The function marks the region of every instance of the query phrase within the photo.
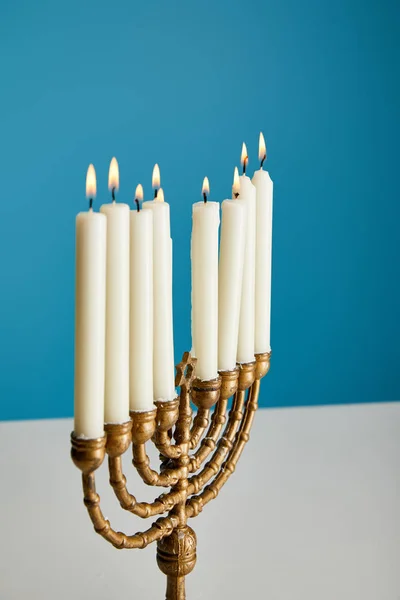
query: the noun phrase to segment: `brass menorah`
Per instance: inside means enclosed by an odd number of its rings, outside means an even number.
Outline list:
[[[119,549],[144,548],[157,540],[157,564],[167,578],[166,600],[185,600],[185,578],[194,568],[196,561],[196,534],[187,524],[188,519],[197,516],[206,504],[215,498],[234,470],[247,441],[257,407],[261,379],[269,370],[271,353],[257,354],[254,362],[239,365],[233,370],[220,372],[218,378],[206,382],[195,378],[195,359],[185,352],[182,362],[177,366],[176,386],[180,388],[180,396],[172,401],[155,403],[156,407],[149,412],[131,412],[129,422],[121,424],[106,424],[104,437],[89,440],[76,437],[73,433],[71,455],[75,464],[82,472],[84,502],[96,532]],[[101,465],[107,452],[108,457],[110,481],[121,507],[139,517],[146,518],[168,513],[156,521],[147,531],[129,535],[113,530],[101,512],[100,499],[95,486],[95,472]],[[121,458],[132,442],[133,463],[142,479],[147,485],[171,488],[168,492],[161,495],[152,503],[140,502],[127,490]],[[151,439],[160,453],[161,466],[159,472],[152,469],[146,451],[146,443]],[[229,398],[234,397],[228,420],[226,416]],[[198,410],[193,419],[191,400]],[[215,409],[210,420],[210,412],[214,405]],[[211,459],[201,467],[211,453]]]

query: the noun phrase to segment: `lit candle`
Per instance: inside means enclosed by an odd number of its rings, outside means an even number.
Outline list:
[[[157,198],[158,192],[159,189],[161,185],[161,181],[159,165],[155,164],[153,169],[152,178],[152,187],[154,191],[154,198]]]
[[[104,419],[105,423],[122,423],[129,420],[129,218],[130,210],[127,204],[117,203],[115,199],[115,193],[119,188],[119,173],[117,160],[113,158],[110,165],[109,174],[109,188],[112,194],[112,202],[101,206],[100,211],[107,217],[106,282],[106,339],[105,362],[105,406]]]
[[[137,185],[135,196],[136,208],[130,212],[130,348],[130,411],[148,411],[153,409],[153,314],[153,212],[149,210],[140,210],[140,203],[143,198],[143,186]]]
[[[76,436],[93,439],[103,436],[104,414],[105,333],[106,268],[106,237],[107,221],[103,214],[95,213],[92,208],[92,203],[96,193],[96,177],[94,167],[90,165],[87,173],[86,192],[89,202],[89,211],[79,213],[76,218],[76,294],[75,317],[75,374],[74,391],[75,407],[74,432]]]
[[[272,232],[273,188],[273,183],[268,172],[263,170],[263,165],[266,158],[266,147],[263,135],[260,132],[259,147],[259,157],[261,164],[260,169],[254,173],[252,181],[256,189],[256,271],[255,294],[255,353],[270,352],[270,325],[271,303],[271,266]]]
[[[243,143],[241,161],[243,168],[243,174],[239,177],[240,187],[238,200],[244,203],[246,207],[246,235],[242,287],[237,358],[237,363],[246,363],[254,360],[255,315],[255,249],[256,227],[256,190],[250,179],[246,174],[246,170],[248,162],[247,146]]]
[[[246,216],[245,203],[235,200],[223,200],[222,205],[221,234],[220,248],[218,302],[219,302],[218,317],[218,367],[219,371],[232,370],[236,365],[242,285],[243,265],[245,249],[245,234]],[[239,175],[235,167],[233,191],[233,198],[237,198],[239,194]]]
[[[170,232],[170,205],[164,201],[164,193],[160,187],[156,198],[152,201],[143,202],[143,209],[151,210],[153,214],[153,367],[154,399],[167,401],[176,398],[175,379],[173,332],[172,293],[172,242]]]
[[[193,204],[193,219],[191,249],[192,271],[192,343],[197,358],[196,373],[198,378],[202,380],[210,380],[216,378],[218,374],[218,241],[219,219],[219,203],[208,201],[209,185],[206,177],[203,184],[203,201]]]

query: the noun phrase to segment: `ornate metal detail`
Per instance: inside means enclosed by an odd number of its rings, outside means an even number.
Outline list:
[[[157,402],[153,411],[131,413],[129,423],[106,425],[104,437],[93,440],[84,440],[71,436],[73,462],[82,472],[84,502],[97,533],[119,549],[143,548],[157,540],[157,563],[167,578],[166,600],[185,600],[185,577],[193,570],[196,560],[196,534],[187,524],[187,520],[198,515],[207,503],[216,498],[223,486],[232,474],[247,442],[257,406],[261,379],[268,372],[270,365],[270,353],[256,355],[255,362],[244,364],[231,371],[220,372],[218,379],[203,382],[195,377],[196,360],[187,351],[176,368],[176,384],[180,389],[180,397],[170,402]],[[111,485],[122,508],[143,519],[167,514],[157,519],[147,531],[130,535],[114,531],[100,510],[100,499],[95,486],[95,472],[101,465],[107,453]],[[140,502],[128,491],[121,458],[132,444],[133,464],[147,485],[170,488],[151,503]],[[151,439],[160,452],[161,466],[160,471],[152,470],[146,451],[146,445]],[[234,397],[228,420],[226,415],[228,399]],[[193,417],[191,401],[198,407],[197,414]],[[210,419],[212,406],[214,410]]]

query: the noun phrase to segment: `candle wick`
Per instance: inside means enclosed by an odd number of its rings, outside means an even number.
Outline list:
[[[114,203],[116,200],[115,193],[115,189],[117,188],[113,187],[112,190],[112,199]]]
[[[246,156],[243,163],[243,175],[247,174],[246,173],[246,169],[247,165],[248,157]]]
[[[139,214],[140,210],[140,203],[138,198],[134,198],[136,199],[134,200],[136,204],[137,208],[137,211]]]
[[[263,166],[263,165],[266,159],[266,155],[265,153],[261,161],[260,167],[262,170]]]
[[[93,198],[90,198],[89,201],[89,210],[92,210],[93,206]]]
[[[234,197],[235,195],[235,199],[237,199],[239,197],[239,193],[237,192],[235,192]]]
[[[203,195],[204,203],[207,203],[207,196],[206,192],[203,192]]]
[[[158,188],[155,188],[154,193],[154,199],[156,199],[158,195]]]

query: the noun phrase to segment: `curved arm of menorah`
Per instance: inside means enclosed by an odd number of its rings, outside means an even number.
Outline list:
[[[197,451],[190,457],[189,472],[197,471],[215,447],[223,426],[226,421],[226,412],[229,398],[236,393],[238,385],[239,368],[237,367],[230,371],[220,371],[221,383],[220,396],[211,418],[210,426]]]
[[[239,427],[243,414],[243,409],[245,397],[245,391],[241,390],[236,392],[232,408],[229,414],[229,419],[222,436],[217,445],[214,440],[204,440],[208,443],[207,450],[207,455],[217,447],[212,457],[199,473],[191,477],[188,481],[188,495],[194,494],[204,487],[211,478],[217,474],[222,463],[228,452],[232,447],[232,442]],[[193,462],[193,470],[197,470],[197,465]],[[206,455],[205,449],[203,455]]]
[[[115,547],[119,549],[125,549],[144,548],[151,543],[171,534],[174,529],[178,524],[178,518],[172,515],[158,519],[147,531],[129,535],[116,531],[111,527],[110,523],[103,515],[100,506],[100,497],[96,492],[94,471],[89,473],[83,473],[82,478],[84,494],[84,502],[94,526],[95,531],[107,540]]]
[[[179,468],[166,468],[160,473],[154,470],[150,466],[150,460],[146,453],[145,444],[143,443],[135,444],[134,441],[132,446],[133,452],[133,464],[144,483],[151,486],[168,487],[174,486],[185,474],[185,470],[183,467]]]
[[[221,465],[232,447],[233,442],[243,416],[243,410],[246,392],[253,384],[256,373],[256,363],[253,362],[240,365],[237,383],[237,389],[231,410],[230,410],[228,423],[212,457],[201,471],[196,475],[189,479],[188,495],[197,493],[207,484],[210,479],[218,474]],[[215,449],[216,441],[204,439],[208,446],[201,456],[207,456],[211,451]],[[200,465],[192,461],[192,469],[197,470]],[[229,397],[229,392],[224,392],[223,397]]]
[[[196,448],[199,443],[202,436],[209,425],[209,421],[210,409],[202,407],[200,407],[197,412],[195,418],[194,416],[193,425],[190,432],[190,440],[189,444],[190,449]]]
[[[249,435],[258,405],[258,401],[260,386],[260,380],[269,372],[271,352],[256,355],[255,375],[255,379],[249,391],[243,420],[228,455],[220,470],[221,465],[220,460],[220,454],[216,458],[214,469],[219,465],[218,470],[214,470],[215,478],[199,495],[189,499],[186,506],[187,517],[193,517],[199,514],[205,504],[217,497],[220,490],[235,470],[236,465],[243,451],[245,445],[249,439]],[[210,463],[215,459],[213,458]]]
[[[180,478],[182,473],[181,469],[165,469],[161,474],[150,467],[150,460],[146,453],[145,444],[151,439],[155,432],[156,428],[156,417],[157,411],[154,409],[150,411],[140,412],[130,412],[131,420],[122,424],[105,424],[106,439],[106,451],[110,458],[120,457],[128,448],[132,440],[133,452],[133,463],[145,483],[152,486],[169,487],[175,485]],[[123,485],[120,478],[115,488],[121,489],[121,494],[124,494]],[[125,495],[124,502],[128,502],[128,499]],[[112,466],[115,466],[114,461],[112,461]]]
[[[138,533],[134,535],[127,535],[121,532],[117,532],[111,528],[109,521],[105,519],[100,508],[100,498],[96,492],[95,479],[95,471],[102,465],[106,452],[107,435],[94,439],[84,439],[77,437],[73,433],[71,437],[71,456],[74,463],[81,471],[84,494],[84,501],[96,532],[100,534],[117,548],[143,548],[152,542],[160,539],[171,534],[173,530],[179,523],[179,518],[174,515],[158,519],[147,531]],[[119,438],[121,447],[126,445],[130,435],[129,424],[122,424],[121,428],[123,432]],[[113,443],[109,444],[107,451],[111,454],[117,451],[115,435]]]
[[[136,497],[129,493],[126,484],[126,478],[122,470],[122,463],[121,456],[113,457],[109,456],[109,463],[110,483],[118,500],[122,508],[132,513],[141,518],[146,518],[155,516],[170,511],[178,503],[182,500],[182,495],[180,491],[173,491],[159,496],[153,503],[141,502],[137,502]]]
[[[187,517],[195,517],[203,508],[206,504],[217,497],[222,487],[234,472],[238,461],[249,438],[249,434],[258,405],[258,400],[260,381],[256,380],[250,389],[243,420],[227,458],[218,471],[215,478],[200,494],[189,499],[187,503]]]
[[[180,398],[178,396],[175,400],[169,401],[156,401],[155,403],[157,408],[156,419],[156,428],[152,438],[152,440],[163,457],[170,459],[178,459],[182,454],[182,446],[179,444],[173,444],[170,432],[177,421],[179,417]]]

